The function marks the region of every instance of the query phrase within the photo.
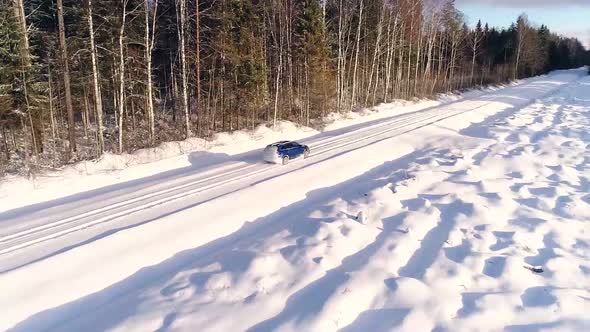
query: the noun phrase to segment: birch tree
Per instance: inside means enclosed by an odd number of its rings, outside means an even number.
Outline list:
[[[158,0],[144,0],[144,7],[145,29],[145,45],[146,53],[145,55],[147,67],[146,71],[147,77],[147,83],[146,90],[147,94],[146,99],[146,105],[148,117],[150,143],[152,146],[155,142],[155,122],[153,98],[152,65],[152,56],[155,40],[156,26],[156,20],[158,9]],[[153,14],[150,6],[150,2],[153,2]],[[152,18],[152,24],[150,30],[150,15]]]
[[[481,21],[478,21],[476,27],[471,34],[471,46],[470,44],[472,56],[471,67],[470,81],[470,85],[473,84],[474,73],[476,61],[481,41],[483,36],[482,31],[482,26]]]
[[[180,21],[179,31],[180,49],[181,72],[182,86],[182,104],[185,120],[186,139],[191,136],[191,129],[189,109],[188,100],[188,87],[187,68],[186,49],[185,45],[186,22],[186,0],[179,0],[179,7],[178,18]]]
[[[69,143],[68,150],[71,158],[72,153],[76,152],[75,125],[71,90],[68,53],[65,35],[64,13],[63,6],[63,0],[57,0],[57,10],[59,34],[60,53],[61,57],[63,76],[65,99],[65,104],[67,112],[69,139]]]
[[[118,149],[119,153],[122,153],[124,148],[123,136],[124,128],[124,119],[126,107],[125,106],[125,63],[126,61],[124,53],[124,42],[125,30],[128,12],[127,11],[129,0],[122,0],[122,11],[118,37],[119,54],[118,81],[119,86],[118,97]]]
[[[103,112],[102,97],[98,67],[97,50],[95,43],[95,38],[93,18],[93,7],[92,0],[87,0],[87,10],[89,33],[92,69],[94,96],[94,101],[96,112],[97,130],[99,153],[101,154],[105,150],[104,135],[104,127]]]
[[[364,7],[363,0],[360,0],[359,5],[358,22],[356,38],[355,57],[354,63],[352,83],[351,92],[351,111],[356,104],[356,95],[357,75],[358,63],[360,48],[360,44],[361,32],[363,12]]]

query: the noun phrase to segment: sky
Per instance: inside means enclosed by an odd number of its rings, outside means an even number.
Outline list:
[[[480,18],[483,23],[488,22],[490,26],[506,27],[516,20],[519,14],[526,13],[532,23],[539,25],[544,24],[548,26],[551,31],[570,37],[577,37],[586,47],[590,49],[590,0],[456,0],[456,5],[465,15],[470,25],[475,25]]]

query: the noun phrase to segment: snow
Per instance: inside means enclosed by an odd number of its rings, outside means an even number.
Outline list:
[[[404,105],[400,101],[361,116],[335,117],[321,133],[283,123],[278,131],[259,127],[256,132],[217,136],[218,145],[156,162],[127,167],[116,172],[90,171],[88,175],[66,172],[55,176],[63,182],[39,178],[38,189],[22,188],[23,202],[7,192],[16,182],[1,187],[0,234],[0,330],[31,331],[165,331],[255,331],[526,330],[557,330],[578,331],[590,329],[590,153],[590,79],[581,69],[528,79],[511,86],[472,92],[461,97]],[[262,164],[256,159],[266,143],[286,137],[301,139],[313,149],[310,158],[282,166]]]

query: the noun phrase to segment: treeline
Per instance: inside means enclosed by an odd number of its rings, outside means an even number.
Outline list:
[[[545,26],[534,27],[523,14],[511,27],[499,30],[480,23],[470,29],[452,0],[47,0],[0,0],[0,172],[30,172],[41,167],[57,167],[73,161],[98,157],[106,151],[126,152],[192,136],[207,137],[216,132],[237,130],[285,119],[308,125],[312,120],[334,111],[350,111],[399,98],[420,97],[545,73],[550,70],[578,67],[588,62],[588,54],[578,40],[557,36]]]

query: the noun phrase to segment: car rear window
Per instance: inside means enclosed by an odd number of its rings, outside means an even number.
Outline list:
[[[286,141],[280,141],[278,142],[277,142],[267,145],[267,149],[269,147],[280,147],[285,144],[290,142]]]

